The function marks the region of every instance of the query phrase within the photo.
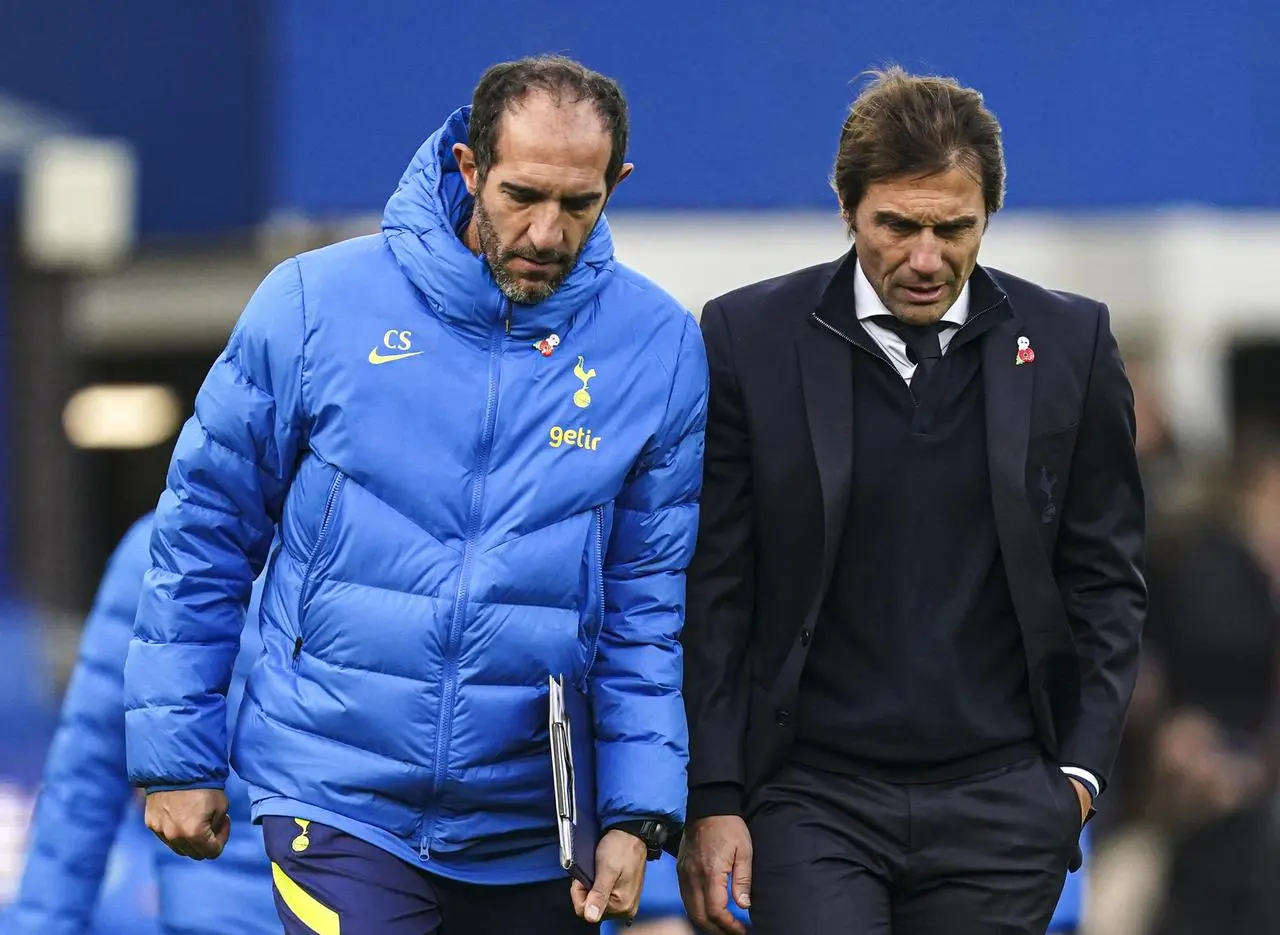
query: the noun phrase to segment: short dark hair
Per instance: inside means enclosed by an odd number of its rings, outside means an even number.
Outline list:
[[[926,177],[958,166],[974,172],[980,179],[988,218],[1002,207],[1005,187],[1005,167],[1000,124],[977,90],[965,87],[948,77],[911,75],[899,66],[869,72],[873,79],[856,98],[843,125],[831,182],[850,220],[870,184],[903,177]]]
[[[478,172],[482,179],[498,160],[498,127],[503,114],[517,106],[532,92],[547,94],[558,104],[567,99],[572,102],[588,101],[593,104],[612,140],[612,151],[605,175],[607,185],[612,188],[621,174],[627,148],[629,127],[627,103],[618,82],[567,57],[555,55],[542,55],[496,64],[485,71],[474,90],[468,130],[470,148],[474,153]]]

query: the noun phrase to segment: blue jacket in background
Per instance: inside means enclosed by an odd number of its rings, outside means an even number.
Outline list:
[[[1084,862],[1078,871],[1067,875],[1064,888],[1047,931],[1048,935],[1075,933],[1081,928],[1084,906],[1084,891],[1088,884],[1088,872],[1091,847],[1091,836],[1088,826],[1082,832],[1080,843]]]
[[[78,658],[63,702],[60,722],[46,761],[43,785],[32,821],[30,846],[18,897],[6,917],[5,935],[83,935],[91,930],[109,853],[124,823],[142,823],[126,770],[123,688],[125,661],[144,575],[150,564],[148,544],[152,530],[151,515],[133,525],[111,556],[83,632]],[[260,830],[251,823],[248,791],[234,774],[226,785],[234,829],[225,851],[217,861],[196,862],[176,855],[147,832],[159,892],[161,928],[169,935],[225,935],[229,932],[278,935],[280,925],[273,905],[271,877]],[[258,649],[257,626],[244,627],[244,649],[236,663],[226,710],[234,717],[245,674]]]
[[[286,260],[261,283],[204,383],[173,455],[127,667],[128,749],[131,778],[147,788],[219,786],[227,775],[224,698],[249,593],[278,529],[280,547],[270,559],[261,613],[264,654],[251,673],[232,750],[235,767],[253,786],[254,816],[282,815],[329,824],[438,874],[476,883],[517,883],[561,877],[547,743],[547,678],[556,674],[589,687],[596,729],[598,816],[602,823],[643,816],[684,819],[687,737],[681,693],[684,572],[696,538],[707,386],[706,360],[695,318],[658,287],[616,261],[608,223],[602,216],[561,289],[540,304],[515,306],[498,290],[487,265],[460,241],[472,204],[451,149],[466,140],[468,109],[462,108],[420,148],[387,205],[381,231]],[[560,340],[548,356],[536,346],[552,334]]]

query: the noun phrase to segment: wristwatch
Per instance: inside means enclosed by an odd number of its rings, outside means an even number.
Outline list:
[[[638,819],[618,822],[610,826],[607,830],[620,830],[637,837],[646,845],[647,861],[654,861],[660,858],[669,833],[666,824],[662,821],[650,819]]]

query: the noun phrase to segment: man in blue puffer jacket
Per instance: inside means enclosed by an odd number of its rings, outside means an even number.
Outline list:
[[[123,686],[125,660],[144,575],[150,564],[147,545],[153,528],[151,515],[135,523],[112,552],[82,636],[78,659],[62,705],[60,724],[46,760],[43,785],[32,822],[31,842],[18,896],[2,931],[7,935],[85,935],[91,928],[109,854],[124,821],[140,821],[126,773]],[[266,935],[280,932],[271,896],[270,871],[260,833],[249,824],[249,797],[241,781],[232,773],[226,786],[231,816],[246,824],[216,864],[196,864],[179,858],[152,839],[160,904],[159,923],[165,935]],[[250,662],[259,650],[256,625],[245,626],[243,648],[237,660],[229,697],[238,695]],[[237,705],[228,704],[233,718]]]
[[[226,686],[251,584],[278,533],[260,609],[265,653],[250,674],[233,747],[234,766],[249,782],[273,867],[278,910],[288,932],[471,933],[517,929],[526,935],[590,930],[586,921],[634,914],[646,862],[684,815],[687,736],[681,698],[684,573],[696,535],[707,389],[706,361],[696,320],[661,289],[615,260],[604,203],[626,173],[627,108],[616,83],[564,58],[538,58],[495,66],[480,79],[470,107],[460,109],[420,148],[386,206],[382,231],[284,261],[259,286],[203,385],[174,453],[126,671],[131,780],[148,790],[147,824],[182,855],[214,858],[231,831],[222,814]],[[594,713],[599,841],[590,894],[560,870],[547,738],[547,676],[558,675],[586,690]]]

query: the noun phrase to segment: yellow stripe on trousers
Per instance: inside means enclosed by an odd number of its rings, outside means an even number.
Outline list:
[[[288,909],[311,931],[319,935],[340,935],[340,920],[337,912],[326,906],[306,891],[286,874],[278,864],[272,862],[272,875],[275,886]]]

